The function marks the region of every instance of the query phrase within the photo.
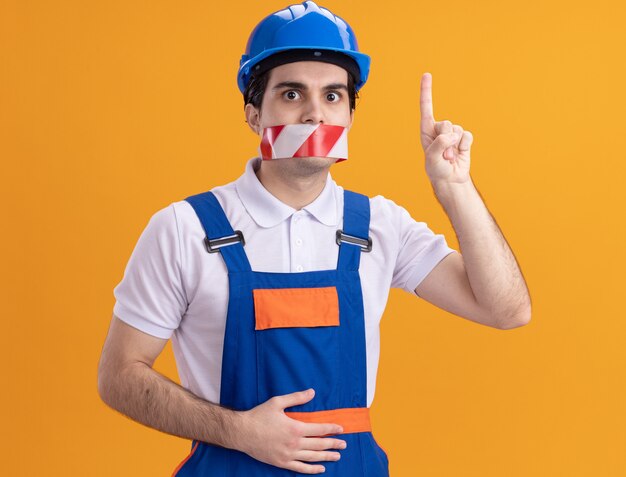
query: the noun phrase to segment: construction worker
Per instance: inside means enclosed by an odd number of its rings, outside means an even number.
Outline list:
[[[425,73],[421,87],[421,135],[428,177],[458,236],[463,255],[448,246],[444,237],[412,218],[404,208],[381,196],[371,197],[339,187],[329,174],[330,165],[348,160],[347,139],[354,117],[356,94],[368,79],[370,57],[359,51],[354,31],[344,20],[309,0],[268,15],[251,33],[236,81],[244,97],[246,122],[259,137],[259,155],[248,160],[243,175],[235,181],[173,203],[154,214],[135,247],[122,279],[114,291],[117,302],[99,365],[99,392],[106,403],[132,418],[156,429],[192,440],[189,455],[177,465],[174,476],[289,476],[324,472],[334,476],[389,476],[389,459],[372,434],[369,410],[373,399],[379,355],[379,324],[391,287],[402,288],[450,312],[488,326],[504,329],[525,325],[530,319],[530,298],[523,278],[511,251],[472,183],[469,173],[471,134],[449,121],[434,121],[431,94],[432,77]],[[182,387],[153,370],[153,363],[171,337]]]

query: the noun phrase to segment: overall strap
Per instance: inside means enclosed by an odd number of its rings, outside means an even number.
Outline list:
[[[365,195],[350,191],[344,189],[344,196],[343,229],[337,231],[337,242],[339,245],[338,270],[359,270],[361,252],[370,252],[373,245],[369,236],[370,208],[369,198]]]
[[[220,204],[215,196],[212,192],[209,191],[187,197],[185,200],[189,202],[194,209],[206,233],[205,243],[205,247],[208,253],[220,252],[225,262],[229,272],[247,271],[251,271],[251,267],[243,247],[245,243],[244,238],[240,231],[234,231]]]

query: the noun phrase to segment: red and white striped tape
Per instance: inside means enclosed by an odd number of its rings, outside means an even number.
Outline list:
[[[263,160],[305,157],[323,157],[336,158],[336,163],[348,159],[347,138],[348,129],[344,126],[320,124],[314,125],[308,124],[289,124],[273,126],[263,129],[259,152]]]

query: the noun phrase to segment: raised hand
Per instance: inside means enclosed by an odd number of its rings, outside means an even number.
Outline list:
[[[336,461],[341,457],[339,452],[330,452],[326,449],[342,449],[347,446],[344,440],[319,436],[331,435],[343,432],[338,424],[306,423],[290,418],[284,413],[284,409],[310,401],[314,395],[314,391],[308,390],[273,397],[265,402],[249,410],[242,413],[245,420],[245,443],[238,449],[261,461],[279,467],[306,474],[317,474],[325,471],[324,466],[307,464],[303,462],[330,461]]]
[[[424,150],[426,171],[432,184],[441,183],[463,183],[470,180],[469,170],[470,166],[470,149],[473,139],[472,134],[468,131],[464,131],[461,126],[452,124],[449,120],[435,121],[433,114],[432,95],[432,77],[430,73],[424,73],[421,79],[420,108],[421,112],[421,142]]]

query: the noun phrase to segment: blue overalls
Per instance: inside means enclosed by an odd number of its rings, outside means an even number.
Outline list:
[[[347,449],[330,449],[341,454],[339,461],[318,461],[326,468],[325,475],[336,477],[388,477],[388,457],[372,436],[367,405],[366,344],[363,301],[359,270],[361,252],[372,250],[369,235],[370,208],[368,196],[344,190],[344,211],[343,230],[337,231],[338,261],[336,269],[295,273],[256,272],[252,270],[244,249],[245,241],[240,231],[234,231],[214,194],[210,191],[185,198],[194,209],[206,233],[205,246],[208,252],[220,252],[228,269],[229,299],[224,341],[220,399],[221,404],[236,410],[248,410],[276,396],[314,388],[315,396],[309,402],[285,409],[287,416],[306,422],[336,423],[342,425],[344,432],[336,436],[347,442]],[[190,454],[179,465],[172,475],[180,477],[259,477],[264,476],[291,477],[303,474],[259,461],[240,451],[194,440]]]

